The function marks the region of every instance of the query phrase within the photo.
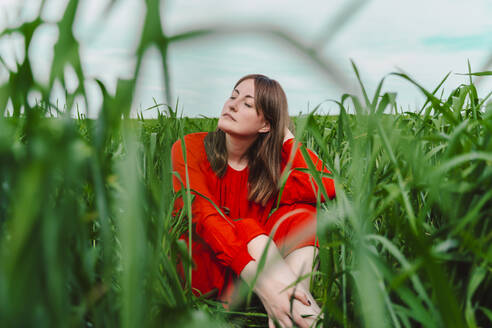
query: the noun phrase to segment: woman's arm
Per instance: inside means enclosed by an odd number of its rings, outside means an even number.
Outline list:
[[[260,234],[266,234],[263,228],[251,220],[247,222],[235,222],[223,213],[219,213],[211,201],[217,205],[216,198],[208,189],[206,173],[201,169],[200,148],[201,138],[191,135],[184,137],[186,148],[186,164],[184,160],[182,146],[180,140],[174,144],[172,150],[172,166],[177,176],[173,177],[174,192],[179,192],[181,188],[186,187],[186,170],[188,172],[190,192],[196,196],[192,203],[192,220],[195,232],[211,247],[220,263],[231,268],[238,276],[247,263],[253,260],[247,249],[247,241]],[[179,197],[174,208],[183,208],[183,200]]]

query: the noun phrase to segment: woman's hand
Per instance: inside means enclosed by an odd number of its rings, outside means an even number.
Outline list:
[[[294,136],[290,130],[286,127],[284,131],[284,138],[283,143],[284,143],[288,140],[294,138]]]
[[[267,276],[261,276],[254,289],[262,302],[266,310],[269,317],[269,326],[273,328],[274,324],[273,319],[276,318],[282,327],[292,327],[293,323],[301,327],[309,327],[314,323],[316,318],[320,312],[320,310],[309,291],[298,285],[287,288],[290,285],[297,279],[289,268],[278,268],[273,272],[267,274]],[[310,317],[303,318],[303,314]]]
[[[281,256],[273,242],[271,242],[268,248],[265,268],[258,276],[254,288],[254,292],[258,295],[264,306],[269,317],[269,326],[274,327],[273,321],[274,317],[282,327],[292,327],[294,323],[301,327],[310,327],[315,321],[320,312],[320,309],[309,291],[300,284],[287,288],[295,282],[297,278]],[[248,245],[249,252],[256,261],[252,261],[246,265],[241,273],[241,277],[248,283],[252,282],[258,269],[257,265],[268,242],[269,238],[264,234],[253,239]],[[302,315],[310,316],[303,319]]]

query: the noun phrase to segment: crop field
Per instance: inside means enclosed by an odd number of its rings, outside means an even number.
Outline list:
[[[72,66],[80,81],[84,80],[78,53],[78,44],[71,32],[78,1],[70,0],[59,24],[60,36],[55,47],[49,85],[43,86],[34,79],[27,57],[0,87],[0,287],[0,327],[216,327],[267,326],[267,318],[259,301],[246,293],[235,307],[226,309],[217,301],[193,295],[188,283],[181,281],[176,268],[177,260],[189,258],[187,245],[178,238],[191,225],[189,208],[173,216],[173,202],[179,196],[188,197],[189,190],[182,190],[182,195],[172,193],[171,145],[187,133],[215,130],[217,119],[179,117],[177,106],[159,105],[162,109],[157,119],[129,118],[131,98],[137,79],[118,82],[115,95],[110,95],[100,83],[103,100],[102,110],[95,120],[80,114],[75,118],[70,109],[76,96],[86,97],[83,82],[67,96],[67,105],[64,111],[48,101],[55,80],[62,81],[65,64]],[[320,244],[318,271],[310,277],[312,290],[324,312],[318,326],[329,327],[491,327],[492,323],[492,111],[491,93],[479,95],[473,80],[478,77],[491,78],[492,72],[474,72],[469,68],[466,82],[445,95],[441,90],[449,74],[433,90],[426,90],[417,81],[402,73],[390,73],[420,90],[428,101],[413,112],[402,112],[395,93],[382,92],[383,79],[374,94],[368,94],[354,63],[354,75],[360,83],[360,95],[344,94],[332,102],[341,109],[338,116],[320,116],[314,112],[292,118],[296,138],[317,153],[333,174],[337,193],[335,200],[319,204],[318,233]],[[148,46],[164,40],[160,49],[165,63],[166,44],[174,39],[145,28],[137,54],[137,74],[143,52]],[[43,23],[40,17],[18,27],[3,31],[0,36],[15,33],[23,34],[27,54],[33,32]],[[154,26],[157,11],[148,9],[145,26]],[[26,96],[33,90],[39,91],[43,98],[33,105]],[[9,116],[4,110],[9,99],[14,109]],[[148,1],[148,6],[157,5],[158,1]],[[193,38],[198,33],[180,36]]]

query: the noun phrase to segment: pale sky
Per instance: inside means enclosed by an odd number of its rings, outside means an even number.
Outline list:
[[[339,29],[332,41],[322,48],[323,56],[330,59],[345,76],[352,86],[356,88],[355,77],[348,59],[354,59],[369,92],[373,92],[379,80],[387,74],[401,68],[428,89],[433,89],[448,72],[465,73],[468,58],[474,71],[482,70],[492,52],[492,0],[461,0],[407,1],[374,0],[370,1],[248,1],[238,2],[219,0],[167,0],[162,9],[164,31],[171,35],[191,28],[220,24],[252,24],[269,22],[300,37],[308,44],[316,41],[347,5],[361,3],[360,9]],[[250,73],[262,73],[278,80],[286,90],[291,114],[304,112],[327,99],[338,99],[346,91],[325,75],[311,62],[280,41],[257,35],[230,35],[183,43],[170,46],[169,54],[173,104],[178,96],[184,116],[200,115],[217,116],[234,83],[243,75]],[[97,14],[107,1],[103,0],[81,0],[79,8],[75,35],[82,44],[81,53],[85,72],[89,77],[102,79],[110,91],[114,90],[116,79],[130,76],[135,68],[135,60],[131,56],[136,44],[145,10],[144,0],[120,0],[110,15],[101,20]],[[47,0],[49,6],[41,15],[47,23],[35,38],[30,56],[36,78],[42,82],[46,81],[52,54],[49,46],[56,41],[57,31],[51,23],[59,19],[66,0]],[[160,60],[155,51],[151,50],[146,55],[145,65],[139,81],[133,106],[136,110],[152,106],[154,97],[158,102],[165,102]],[[0,0],[0,29],[32,18],[39,5],[37,0]],[[408,110],[416,110],[424,99],[414,86],[395,77],[388,77],[383,90],[398,92],[398,104]],[[11,65],[16,57],[23,57],[14,37],[0,40],[0,52]],[[87,86],[90,93],[89,115],[96,116],[100,105],[100,96],[94,82],[88,81]],[[445,94],[468,80],[463,76],[452,74],[444,88]],[[492,78],[479,80],[479,93],[483,98],[492,88]],[[323,112],[338,113],[334,105],[325,102],[322,106]],[[143,114],[147,117],[155,116],[155,111],[148,111]],[[0,81],[4,81],[5,73],[0,70]],[[55,90],[53,99],[61,97]]]

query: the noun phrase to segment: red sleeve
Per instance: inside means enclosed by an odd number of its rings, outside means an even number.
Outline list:
[[[287,164],[290,160],[290,172],[286,181],[280,200],[280,204],[292,204],[297,202],[310,203],[316,203],[318,190],[319,187],[315,180],[310,173],[294,170],[297,168],[308,168],[306,161],[300,149],[300,144],[293,139],[289,139],[283,144],[282,155],[282,171],[289,167]],[[321,178],[322,184],[329,198],[333,199],[335,196],[334,180],[325,176]],[[306,149],[313,164],[319,172],[330,173],[315,153],[308,149]],[[321,202],[327,201],[320,190],[321,198]],[[292,154],[295,145],[295,153]]]
[[[190,138],[188,134],[185,138],[189,182],[191,193],[195,195],[192,205],[192,220],[197,234],[211,247],[220,263],[231,268],[238,276],[246,264],[253,260],[247,249],[247,241],[244,240],[244,236],[251,236],[252,232],[248,230],[246,226],[242,225],[236,227],[236,223],[227,216],[225,214],[221,215],[210,201],[216,202],[207,185],[207,175],[211,173],[204,168],[204,156],[203,138]],[[177,192],[182,189],[182,184],[186,187],[186,171],[181,144],[181,141],[177,141],[172,148],[172,161],[173,171],[179,175],[180,179],[174,175],[173,180],[174,191]],[[183,202],[180,196],[175,205],[175,208],[183,208]]]

